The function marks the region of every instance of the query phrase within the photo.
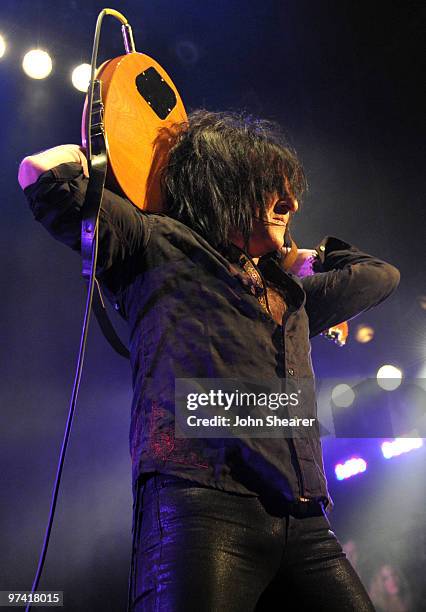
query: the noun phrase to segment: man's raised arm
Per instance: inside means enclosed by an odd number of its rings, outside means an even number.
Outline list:
[[[63,163],[77,163],[81,165],[84,175],[88,178],[88,167],[87,160],[82,148],[75,144],[69,144],[67,145],[61,145],[24,158],[21,163],[19,168],[18,179],[20,185],[23,190],[36,182],[43,173]]]
[[[382,302],[397,288],[400,278],[400,273],[394,266],[375,257],[360,251],[355,247],[334,237],[326,237],[317,248],[319,261],[314,266],[315,275],[302,277],[302,281],[306,294],[306,310],[309,318],[310,336],[313,337],[328,328],[350,319]]]
[[[62,145],[27,157],[22,161],[19,170],[18,180],[25,194],[34,217],[55,239],[65,244],[74,250],[79,251],[81,242],[81,210],[84,202],[88,181],[87,161],[82,148],[77,145]],[[149,228],[148,216],[127,200],[105,188],[99,218],[99,249],[97,275],[112,291],[117,291],[126,284],[128,278],[135,270],[135,266],[141,265],[142,255],[148,240]]]

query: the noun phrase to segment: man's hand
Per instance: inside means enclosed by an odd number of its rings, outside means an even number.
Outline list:
[[[82,167],[84,175],[88,178],[88,167],[84,149],[78,145],[74,144],[68,144],[55,147],[34,155],[24,158],[19,167],[18,180],[22,189],[36,182],[40,175],[49,170],[63,163],[79,163]]]
[[[317,256],[317,251],[310,249],[298,249],[296,260],[288,271],[293,274],[300,277],[309,276],[314,274],[313,264]]]

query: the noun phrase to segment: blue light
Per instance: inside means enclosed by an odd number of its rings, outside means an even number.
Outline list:
[[[343,480],[364,472],[366,471],[367,465],[366,461],[359,457],[352,457],[343,463],[340,463],[335,466],[335,472],[337,480]]]

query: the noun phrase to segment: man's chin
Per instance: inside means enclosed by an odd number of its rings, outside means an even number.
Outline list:
[[[250,243],[249,247],[249,254],[253,257],[258,258],[276,251],[281,249],[284,243],[285,227],[283,227],[283,231],[281,231],[275,235],[269,235],[266,239],[266,237],[261,241],[257,241],[254,243]]]

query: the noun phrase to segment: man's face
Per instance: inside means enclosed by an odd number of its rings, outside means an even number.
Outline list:
[[[343,551],[344,551],[346,555],[352,566],[356,569],[358,564],[358,550],[356,542],[352,540],[348,540],[346,543],[342,544]]]
[[[276,193],[271,195],[266,203],[265,210],[265,215],[263,219],[259,218],[260,210],[257,211],[257,217],[253,223],[253,229],[249,240],[248,251],[251,256],[256,259],[266,254],[279,249],[283,246],[286,229],[290,219],[290,213],[295,213],[298,209],[298,201],[291,193],[289,184],[286,178],[285,185],[287,193],[281,194]],[[232,238],[232,242],[241,248],[245,247],[241,234],[235,234]]]
[[[298,209],[298,203],[296,198],[289,191],[282,195],[276,193],[271,196],[266,204],[265,219],[256,219],[253,224],[253,229],[249,243],[249,254],[253,257],[259,257],[268,253],[279,249],[283,246],[285,233],[290,217],[290,213],[295,213]]]
[[[267,203],[265,216],[264,220],[258,219],[253,223],[253,231],[250,238],[249,247],[249,251],[252,256],[258,257],[272,251],[278,250],[283,246],[285,233],[290,217],[290,212],[296,212],[298,208],[298,203],[296,199],[289,195],[281,196],[274,194]]]
[[[385,589],[388,595],[394,595],[398,594],[400,589],[399,578],[397,574],[393,568],[388,565],[382,566],[381,573],[382,581]]]

